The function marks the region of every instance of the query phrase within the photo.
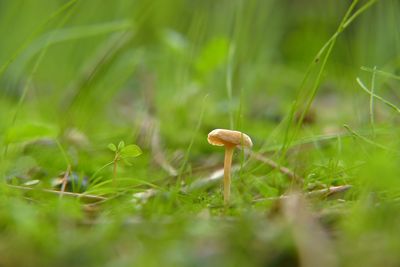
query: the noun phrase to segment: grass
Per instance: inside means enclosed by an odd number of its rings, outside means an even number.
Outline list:
[[[391,0],[317,1],[242,1],[118,0],[106,5],[93,0],[56,1],[40,0],[34,4],[26,1],[8,1],[0,4],[0,34],[3,38],[0,49],[0,266],[364,266],[396,266],[400,264],[398,235],[400,184],[398,179],[399,143],[399,78],[398,74],[400,38],[399,3]],[[224,205],[222,193],[223,151],[207,143],[207,133],[216,128],[236,129],[247,133],[255,143],[252,150],[236,150],[233,158],[231,205]]]

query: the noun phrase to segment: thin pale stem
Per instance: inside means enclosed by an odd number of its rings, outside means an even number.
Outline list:
[[[225,146],[225,150],[224,169],[224,204],[227,205],[229,204],[230,198],[231,175],[232,155],[233,157],[234,146]]]
[[[70,176],[71,169],[71,165],[69,163],[66,171],[62,179],[61,193],[60,193],[59,197],[62,198],[64,192],[65,192],[68,180],[68,176]]]

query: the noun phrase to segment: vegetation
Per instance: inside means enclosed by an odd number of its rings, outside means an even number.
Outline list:
[[[400,266],[400,230],[399,127],[400,109],[400,3],[394,0],[312,1],[243,0],[201,1],[166,0],[66,1],[43,0],[31,1],[0,1],[0,139],[0,266]],[[207,133],[217,128],[238,130],[249,135],[254,143],[251,149],[236,149],[234,153],[230,202],[223,204],[223,152],[207,143]]]

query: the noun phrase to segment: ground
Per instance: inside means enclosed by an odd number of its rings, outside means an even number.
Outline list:
[[[377,266],[399,266],[399,233],[399,98],[400,4],[393,0],[317,1],[229,0],[217,1],[154,0],[119,0],[108,3],[92,0],[54,1],[50,0],[24,1],[17,0],[0,2],[0,138],[0,266]],[[224,149],[207,143],[207,133],[218,128],[242,131],[252,138],[252,149],[238,147],[233,154],[231,199],[225,204],[223,197]]]

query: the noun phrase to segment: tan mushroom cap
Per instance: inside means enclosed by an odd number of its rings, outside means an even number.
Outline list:
[[[251,138],[247,135],[241,132],[232,130],[222,129],[215,129],[208,134],[208,142],[213,145],[220,146],[239,146],[252,147],[252,143]]]

